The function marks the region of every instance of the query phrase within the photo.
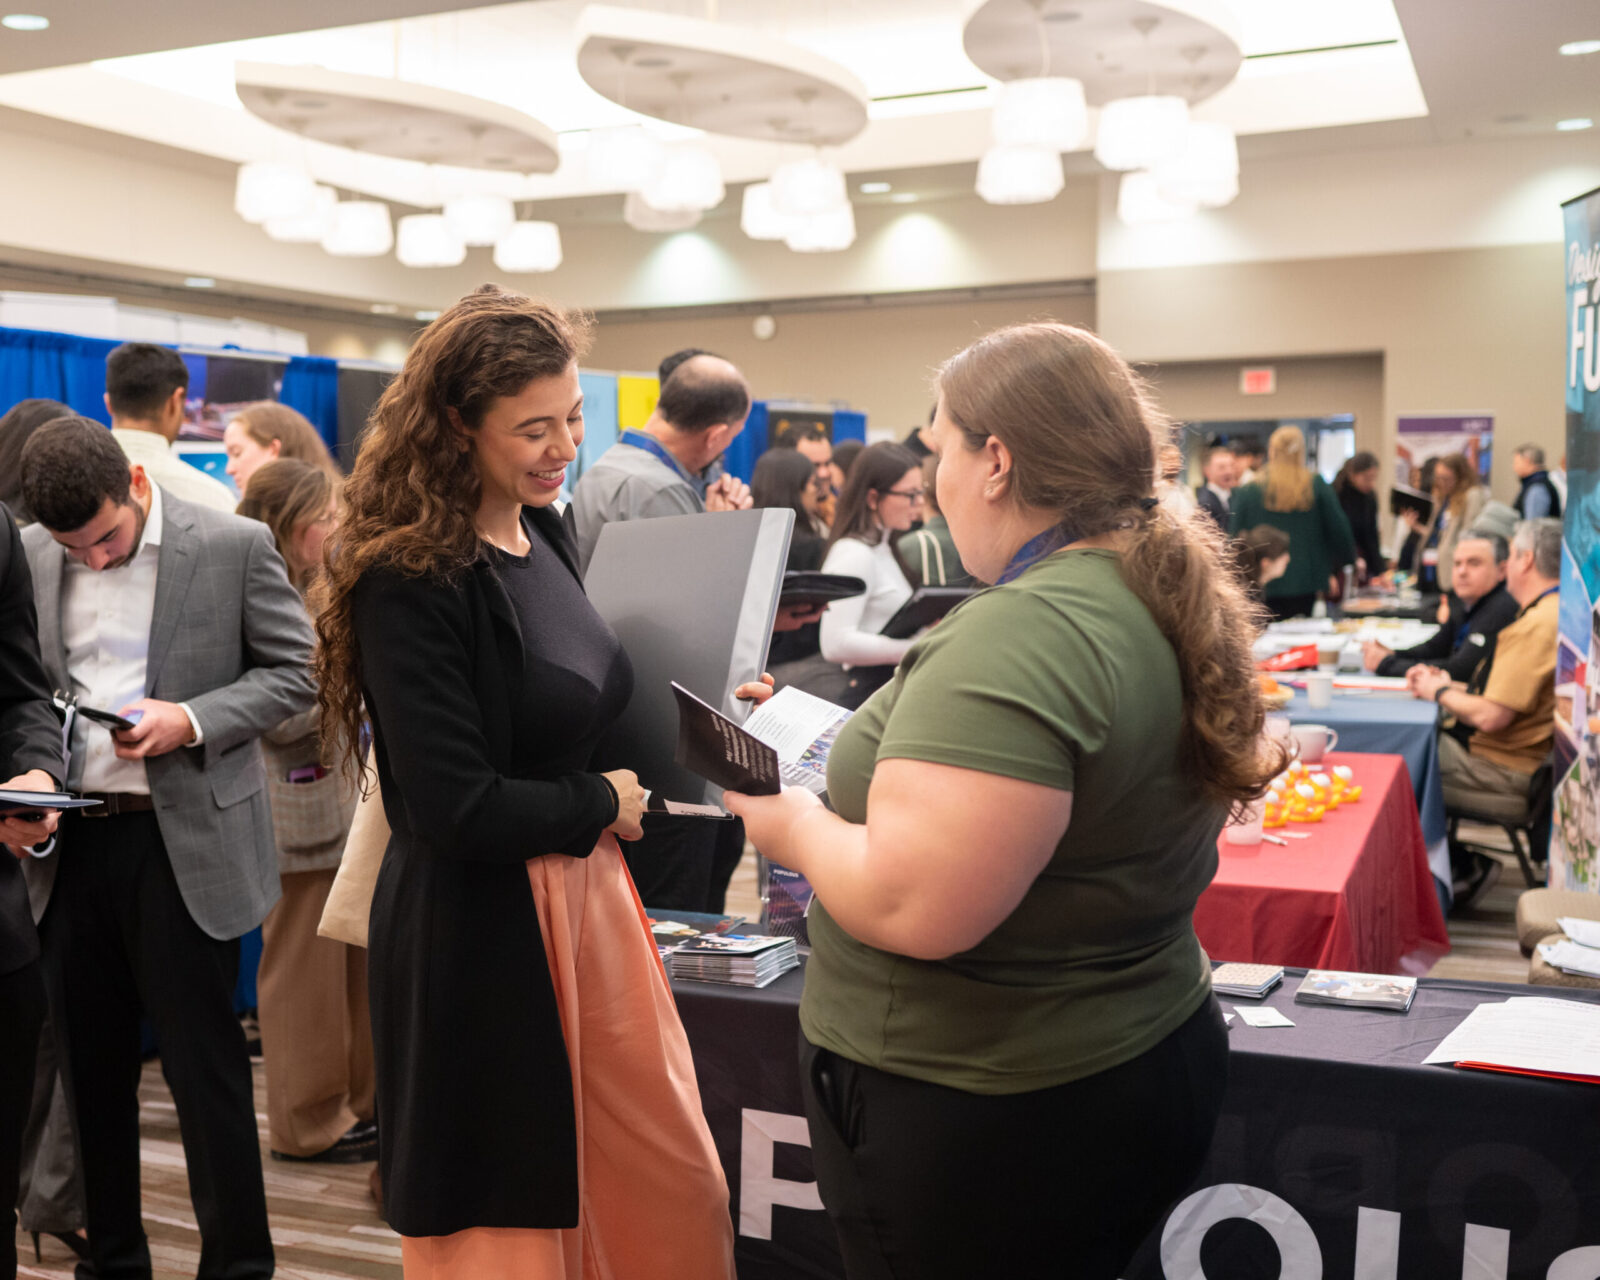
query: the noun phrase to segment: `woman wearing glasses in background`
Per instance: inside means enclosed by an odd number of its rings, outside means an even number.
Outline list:
[[[924,491],[919,460],[900,444],[880,443],[864,449],[854,464],[839,501],[822,571],[858,577],[867,584],[866,594],[832,603],[822,617],[820,637],[822,657],[845,667],[851,676],[843,705],[856,708],[875,690],[887,683],[912,641],[884,637],[879,630],[912,595],[912,585],[893,547],[894,536],[909,529],[923,515]]]

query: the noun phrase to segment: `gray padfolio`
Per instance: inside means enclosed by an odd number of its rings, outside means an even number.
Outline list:
[[[591,603],[617,634],[634,666],[634,694],[621,719],[607,734],[600,751],[608,766],[634,768],[643,786],[674,800],[719,802],[721,791],[674,761],[679,716],[670,685],[674,680],[739,724],[750,709],[732,696],[737,685],[757,679],[764,669],[782,585],[794,513],[786,508],[722,512],[610,523],[602,529],[584,584]]]

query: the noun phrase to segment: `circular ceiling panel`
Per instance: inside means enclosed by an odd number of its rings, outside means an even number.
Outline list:
[[[235,87],[243,106],[269,124],[315,141],[397,159],[468,168],[524,173],[551,173],[559,166],[556,134],[541,122],[515,109],[483,99],[419,83],[335,72],[316,67],[240,62],[235,65]]]
[[[1242,60],[1239,30],[1226,5],[1216,0],[986,0],[969,16],[962,39],[967,55],[980,70],[1002,81],[1045,75],[1082,80],[1088,103],[1098,106],[1112,100],[1149,94],[1181,96],[1193,104],[1215,95],[1236,77]]]
[[[585,82],[603,97],[644,115],[713,133],[771,141],[839,145],[858,135],[867,125],[868,96],[864,87],[846,68],[803,48],[750,31],[708,21],[592,4],[581,12],[578,23],[578,68]]]

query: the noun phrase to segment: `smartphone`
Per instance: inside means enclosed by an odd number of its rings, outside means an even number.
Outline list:
[[[79,705],[77,709],[79,715],[93,722],[118,732],[130,730],[136,725],[143,714],[142,710],[132,711],[128,717],[90,707]]]

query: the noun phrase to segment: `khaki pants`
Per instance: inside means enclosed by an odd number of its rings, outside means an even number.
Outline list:
[[[336,869],[282,875],[283,896],[263,923],[263,948],[258,981],[258,1009],[265,1069],[270,1148],[288,1155],[311,1156],[329,1148],[356,1123],[373,1119],[375,1078],[369,1014],[365,951],[316,935]]]
[[[1522,800],[1527,796],[1533,770],[1526,773],[1516,771],[1472,753],[1452,735],[1441,733],[1439,737],[1439,759],[1442,783],[1447,806],[1452,802],[1451,792],[1484,793]]]

